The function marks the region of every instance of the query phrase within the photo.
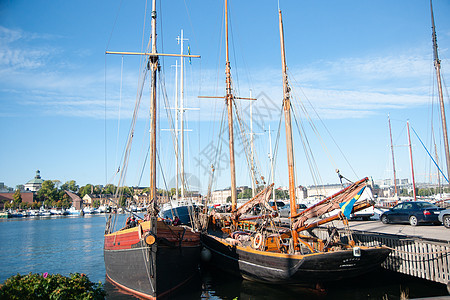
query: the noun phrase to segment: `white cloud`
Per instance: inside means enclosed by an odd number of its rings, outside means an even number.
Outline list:
[[[409,49],[408,53],[391,56],[344,58],[334,61],[320,61],[304,66],[292,65],[290,69],[290,83],[293,88],[293,97],[308,107],[313,106],[322,118],[360,118],[393,109],[400,109],[425,105],[429,103],[430,79],[432,64],[429,52]],[[8,29],[0,26],[0,89],[2,93],[0,101],[13,98],[20,105],[30,105],[45,114],[49,112],[69,116],[96,118],[105,118],[105,75],[101,62],[98,66],[80,65],[72,68],[61,55],[63,51],[50,49],[46,45],[29,49],[25,37],[41,41],[49,40],[56,37],[28,33],[18,30]],[[254,102],[255,110],[260,112],[260,118],[274,119],[279,118],[281,99],[281,71],[277,68],[266,68],[250,72],[253,80],[253,97],[263,94],[264,100]],[[200,74],[192,70],[193,78],[189,82],[194,85],[201,81],[201,88],[195,87],[187,95],[192,106],[199,106],[202,120],[218,120],[222,112],[223,101],[211,99],[199,100],[196,95],[224,95],[223,78],[217,79],[217,70],[203,70]],[[119,105],[120,65],[107,68],[106,81],[107,117],[114,118],[118,116]],[[125,71],[123,77],[121,116],[125,118],[131,117],[136,95],[137,72]],[[172,97],[173,83],[166,73],[167,89],[168,96]],[[250,86],[240,84],[240,96],[247,97]],[[240,106],[246,114],[249,104],[244,100],[238,100]],[[90,51],[86,50],[78,54],[87,56]]]

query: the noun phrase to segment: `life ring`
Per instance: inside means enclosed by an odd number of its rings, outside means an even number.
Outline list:
[[[257,232],[259,233],[256,233],[253,239],[253,244],[252,242],[253,248],[258,249],[262,246],[263,241],[263,237],[261,233]]]
[[[149,246],[153,245],[156,241],[156,238],[152,233],[148,232],[144,237],[144,242]]]

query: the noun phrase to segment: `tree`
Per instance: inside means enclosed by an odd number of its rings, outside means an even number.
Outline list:
[[[107,184],[104,188],[102,194],[115,194],[116,190],[116,186],[112,184]]]
[[[20,208],[22,201],[22,199],[21,194],[19,189],[16,189],[16,190],[13,195],[13,200],[15,209],[16,208]]]
[[[58,189],[61,184],[61,181],[59,180],[52,180],[52,182],[53,182],[56,189]]]
[[[92,184],[88,184],[84,186],[79,189],[79,193],[81,198],[82,198],[87,194],[88,194],[92,193],[93,189],[93,185]]]
[[[93,205],[94,208],[98,208],[100,205],[100,200],[94,200],[92,205]]]
[[[71,180],[66,182],[61,186],[61,190],[70,191],[75,193],[78,192],[79,188],[79,186],[77,185],[75,180]]]
[[[245,188],[244,191],[238,194],[238,199],[248,199],[252,198],[252,189],[248,188]]]
[[[57,190],[54,184],[51,180],[47,180],[43,182],[43,183],[40,190],[37,193],[39,200],[46,202],[51,206],[52,202],[57,201],[59,200],[57,196],[58,196]]]

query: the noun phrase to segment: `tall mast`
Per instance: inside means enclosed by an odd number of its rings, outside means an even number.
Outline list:
[[[236,188],[235,163],[234,144],[233,121],[233,104],[234,98],[232,94],[231,83],[231,74],[229,56],[228,33],[228,2],[229,1],[225,0],[225,23],[226,45],[226,100],[228,115],[229,142],[230,156],[230,164],[231,186],[231,191],[232,211],[236,210],[237,197]]]
[[[394,151],[392,136],[391,127],[390,117],[388,113],[388,118],[389,128],[390,136],[391,148],[392,156],[393,172],[394,180],[395,192],[395,196],[397,196],[397,189],[396,172],[395,166]]]
[[[150,142],[150,199],[153,204],[153,211],[156,212],[156,144],[156,104],[157,106],[156,97],[156,86],[158,63],[158,59],[156,47],[156,16],[156,0],[152,0],[151,27],[152,27],[151,36],[152,48],[151,52],[152,56],[149,57],[149,66],[151,70],[151,94],[150,113],[151,111]]]
[[[251,169],[252,189],[252,199],[255,195],[255,178],[254,159],[254,142],[253,123],[253,111],[252,106],[253,108],[253,102],[251,102],[250,105],[250,135],[251,155]],[[250,91],[250,98],[252,97],[251,90]]]
[[[439,93],[439,97],[441,117],[442,126],[445,151],[448,178],[450,178],[450,156],[448,140],[447,127],[445,112],[443,96],[441,79],[440,68],[440,61],[438,56],[437,35],[436,37],[434,18],[433,10],[432,5],[432,0],[430,0],[431,17],[432,25],[432,36],[433,44],[434,60],[434,64],[436,71],[438,89]]]
[[[413,192],[414,201],[416,201],[416,190],[414,172],[413,161],[412,152],[412,148],[410,136],[409,121],[407,121],[407,125],[408,143],[410,155],[410,160],[412,176]]]
[[[271,174],[273,187],[272,196],[272,200],[275,201],[275,193],[274,176],[274,169],[273,158],[272,147],[271,132],[270,123],[269,126],[269,157],[271,165]]]
[[[156,46],[156,19],[157,15],[156,10],[156,0],[152,0],[151,25],[151,52],[138,52],[106,51],[105,54],[135,55],[143,55],[148,56],[147,68],[151,71],[151,86],[150,109],[150,163],[150,201],[152,201],[152,206],[148,209],[155,214],[156,210],[156,203],[157,199],[156,190],[156,116],[157,104],[156,97],[157,91],[156,89],[158,65],[159,56],[178,57],[176,56],[185,57],[193,57],[198,58],[201,56],[197,55],[171,54],[157,53]],[[130,135],[129,142],[131,145],[132,136],[134,135]],[[133,123],[133,129],[135,123]]]
[[[179,176],[179,157],[178,146],[179,148],[178,141],[179,136],[178,131],[179,127],[178,122],[179,111],[178,106],[178,62],[176,59],[175,72],[175,124],[175,142],[176,170],[176,179],[175,194],[175,198],[177,202],[178,200]]]
[[[181,54],[180,79],[180,141],[181,145],[180,152],[181,167],[180,165],[181,185],[181,199],[184,200],[185,196],[185,189],[184,166],[184,56],[183,58],[184,45],[183,30],[181,30],[181,51],[180,56]]]
[[[294,157],[293,153],[292,130],[291,124],[290,101],[290,88],[288,84],[286,61],[285,56],[284,35],[281,10],[279,10],[279,26],[280,34],[281,56],[282,65],[283,87],[283,106],[285,119],[286,135],[286,141],[287,155],[289,178],[289,188],[290,206],[290,210],[291,216],[295,216],[296,212],[295,186],[294,171]],[[292,233],[295,247],[297,244],[297,232],[293,229]]]

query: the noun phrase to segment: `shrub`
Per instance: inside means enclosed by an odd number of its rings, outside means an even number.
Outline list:
[[[104,290],[101,281],[97,284],[90,281],[88,277],[84,274],[74,273],[68,277],[58,274],[34,274],[30,273],[27,275],[23,275],[18,274],[9,278],[5,281],[4,285],[0,287],[0,299],[86,299],[105,299],[106,293]]]

